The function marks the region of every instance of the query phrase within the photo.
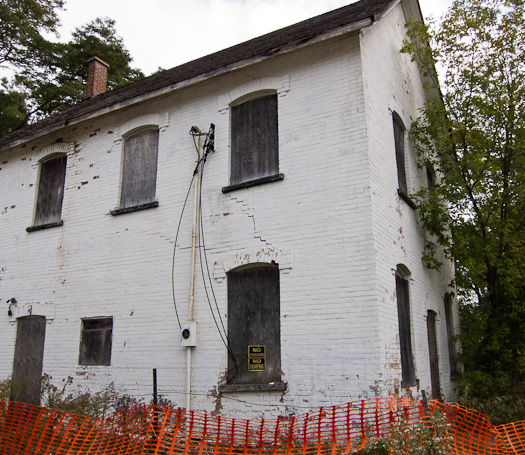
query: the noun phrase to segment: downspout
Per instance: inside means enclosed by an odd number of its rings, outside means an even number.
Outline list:
[[[188,322],[193,322],[193,318],[195,282],[196,248],[197,239],[199,234],[199,218],[200,184],[201,177],[200,164],[200,136],[197,136],[197,156],[195,172],[197,172],[194,189],[194,213],[192,233],[191,256],[190,287],[188,314]],[[187,368],[186,381],[186,411],[191,411],[191,376],[192,346],[187,346],[186,357]]]

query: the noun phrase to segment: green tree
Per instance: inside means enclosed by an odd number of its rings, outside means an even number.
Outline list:
[[[438,177],[434,186],[415,195],[424,227],[430,235],[425,258],[429,267],[439,267],[436,252],[441,247],[456,264],[456,284],[460,301],[464,365],[463,390],[482,398],[525,390],[525,29],[523,0],[456,0],[438,26],[412,22],[407,25],[408,37],[402,51],[410,53],[426,77],[426,87],[431,94],[440,93],[434,66],[440,69],[442,96],[430,97],[419,118],[412,125],[411,134],[422,165],[434,169]]]
[[[0,0],[0,68],[30,71],[42,65],[51,51],[51,43],[44,38],[43,34],[49,33],[58,35],[57,30],[59,23],[57,11],[63,8],[63,0]],[[3,77],[1,82],[0,93],[0,136],[5,134],[24,125],[27,121],[28,113],[25,94],[15,88],[12,82]]]
[[[27,113],[24,94],[13,89],[8,82],[7,78],[3,78],[1,82],[0,95],[0,137],[22,126],[26,123]]]
[[[15,76],[10,79],[2,78],[0,89],[0,136],[29,123],[41,119],[82,100],[84,97],[87,74],[87,60],[95,55],[109,64],[108,77],[108,89],[114,89],[145,76],[141,71],[131,66],[132,59],[121,38],[117,35],[114,20],[107,18],[99,18],[77,29],[69,42],[65,43],[49,41],[45,34],[58,34],[59,21],[57,12],[64,7],[64,0],[0,0],[0,68],[5,68],[15,71]]]
[[[0,0],[0,67],[11,65],[18,68],[28,68],[40,64],[41,55],[47,52],[47,41],[43,38],[42,33],[52,33],[57,34],[57,29],[59,22],[57,10],[63,8],[64,0]]]
[[[116,33],[114,20],[107,18],[98,18],[84,26],[76,29],[70,42],[64,43],[51,43],[51,49],[42,65],[38,68],[23,69],[15,76],[15,84],[25,94],[32,118],[37,119],[42,118],[80,101],[84,98],[87,75],[87,60],[93,56],[97,56],[109,64],[108,75],[108,89],[116,88],[144,77],[143,72],[130,66],[132,59],[121,38]]]

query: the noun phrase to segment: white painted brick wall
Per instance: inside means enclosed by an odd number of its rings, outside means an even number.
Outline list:
[[[206,131],[211,122],[216,125],[216,152],[208,157],[203,184],[202,207],[207,256],[220,314],[227,324],[226,280],[214,276],[215,267],[238,253],[273,248],[283,252],[280,275],[281,297],[281,342],[283,378],[288,384],[288,392],[226,393],[219,399],[214,398],[227,368],[227,354],[211,316],[200,274],[197,279],[195,317],[199,325],[198,345],[193,354],[192,408],[244,416],[277,415],[379,395],[402,392],[394,388],[401,372],[391,364],[399,364],[393,269],[401,261],[411,269],[417,370],[422,386],[428,388],[424,327],[426,307],[439,309],[440,333],[444,331],[442,300],[446,275],[427,274],[420,262],[422,240],[415,213],[398,200],[390,109],[396,109],[408,123],[421,99],[419,81],[410,67],[410,97],[405,92],[403,67],[409,60],[393,54],[400,46],[402,26],[399,7],[362,35],[328,41],[186,88],[165,97],[82,124],[23,147],[0,152],[0,223],[2,235],[0,256],[0,338],[4,347],[0,354],[0,378],[11,374],[17,317],[31,304],[33,313],[48,317],[43,369],[57,380],[72,375],[76,383],[95,390],[112,381],[125,393],[150,399],[153,367],[158,369],[159,392],[184,407],[186,351],[182,346],[172,298],[171,277],[174,242],[181,211],[195,163],[195,154],[189,130],[193,124]],[[262,86],[274,83],[278,89],[280,169],[286,180],[223,194],[221,188],[229,184],[229,101],[242,94],[240,87]],[[109,213],[118,206],[123,133],[148,119],[157,119],[160,125],[157,189],[158,208],[116,216]],[[40,149],[58,141],[70,144],[61,227],[28,233],[24,229],[32,223]],[[114,319],[111,367],[78,367],[81,317],[110,316]],[[192,199],[191,195],[180,229],[174,268],[176,301],[181,320],[186,321],[189,288]],[[6,300],[14,296],[19,301],[14,317],[8,318]],[[446,358],[440,338],[443,385],[448,393]],[[414,164],[409,175],[413,186],[421,179]],[[388,72],[396,63],[401,70]]]
[[[437,312],[438,341],[442,393],[446,399],[454,399],[454,385],[451,381],[445,320],[444,299],[452,274],[451,265],[447,263],[439,273],[428,271],[421,260],[424,244],[424,233],[419,225],[417,212],[397,195],[397,174],[392,121],[392,112],[397,112],[408,130],[412,121],[418,117],[418,111],[424,102],[424,92],[417,68],[408,55],[400,53],[406,19],[399,3],[380,23],[362,32],[363,71],[373,204],[376,276],[382,332],[381,336],[382,364],[391,366],[383,371],[383,387],[386,394],[408,393],[419,397],[419,389],[425,389],[430,397],[431,388],[426,320],[427,310],[433,310]],[[395,271],[397,264],[403,264],[411,271],[410,284],[410,295],[412,326],[412,341],[419,387],[400,391],[400,366],[396,295],[395,290]],[[418,168],[416,154],[409,141],[406,153],[407,180],[409,192],[414,192],[427,185],[426,170]],[[455,320],[457,324],[458,316],[456,307]]]

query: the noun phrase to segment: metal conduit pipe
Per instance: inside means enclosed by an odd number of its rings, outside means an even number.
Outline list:
[[[197,149],[196,172],[197,174],[194,189],[194,212],[192,233],[191,256],[190,286],[188,312],[188,322],[193,322],[194,299],[195,287],[196,246],[199,233],[199,224],[198,222],[200,194],[201,165],[199,165],[201,157],[200,150],[200,136],[197,134]],[[187,369],[186,380],[186,410],[191,411],[191,375],[192,353],[192,346],[186,346],[186,364]]]

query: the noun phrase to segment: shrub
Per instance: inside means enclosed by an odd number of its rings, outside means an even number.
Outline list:
[[[388,438],[378,439],[367,442],[363,448],[355,453],[359,455],[444,455],[454,453],[453,446],[454,441],[453,437],[448,431],[451,425],[445,416],[437,409],[431,413],[427,412],[418,424],[411,424],[402,417],[398,417],[393,423]]]
[[[60,388],[53,384],[51,376],[44,374],[42,379],[41,394],[41,405],[45,407],[80,415],[85,415],[93,417],[100,417],[113,410],[113,404],[117,401],[118,394],[112,382],[100,391],[93,393],[87,390],[78,389],[73,391],[67,390],[73,382],[72,376],[62,380],[62,385]]]

